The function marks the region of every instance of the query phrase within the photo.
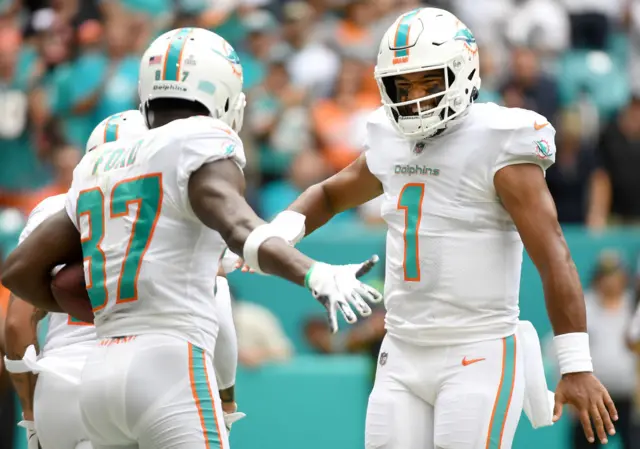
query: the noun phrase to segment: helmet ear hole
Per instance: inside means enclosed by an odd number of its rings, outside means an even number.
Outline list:
[[[148,100],[146,101],[140,104],[140,105],[139,109],[143,116],[143,118],[147,127],[147,128],[151,129],[152,127],[152,119],[151,112],[149,108],[149,102]]]
[[[477,99],[479,95],[479,91],[478,91],[477,87],[474,86],[471,93],[470,97],[470,101],[474,103]]]

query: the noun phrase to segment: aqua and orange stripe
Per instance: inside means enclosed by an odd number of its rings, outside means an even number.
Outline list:
[[[166,81],[179,81],[180,79],[181,63],[186,42],[194,29],[192,28],[181,28],[172,37],[167,48],[165,55],[162,75],[162,79]]]
[[[485,449],[500,449],[509,412],[516,376],[516,348],[517,344],[515,335],[509,337],[503,338],[503,347],[502,370],[501,376],[489,424]]]
[[[409,37],[410,35],[411,23],[415,17],[420,11],[420,8],[407,13],[401,17],[398,23],[394,40],[394,48],[398,50],[394,50],[394,57],[402,57],[409,56]]]
[[[209,381],[206,363],[206,356],[203,350],[189,343],[189,363],[190,383],[193,397],[197,407],[206,448],[209,449],[218,448],[222,449],[219,423],[216,411],[214,398]]]
[[[114,142],[118,139],[119,125],[116,120],[114,124],[115,119],[119,118],[121,114],[114,114],[108,118],[105,124],[103,140],[105,141],[103,143]]]

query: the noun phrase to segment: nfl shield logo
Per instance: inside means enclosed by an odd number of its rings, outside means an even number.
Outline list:
[[[423,142],[417,142],[414,147],[412,151],[416,154],[421,154],[425,147],[425,143]]]
[[[379,359],[379,363],[382,367],[383,366],[386,364],[388,357],[388,353],[386,352],[381,352],[380,355]]]

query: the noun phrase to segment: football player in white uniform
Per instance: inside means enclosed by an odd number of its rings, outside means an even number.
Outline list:
[[[242,70],[234,49],[218,35],[201,29],[185,28],[166,33],[153,42],[141,59],[139,94],[149,131],[141,138],[103,145],[94,158],[90,152],[76,168],[65,211],[48,219],[6,259],[2,282],[14,293],[44,310],[60,310],[50,290],[51,269],[58,264],[84,260],[87,288],[95,316],[99,344],[89,356],[82,376],[80,410],[94,448],[228,448],[227,432],[219,420],[222,411],[212,362],[220,315],[210,298],[218,261],[226,244],[254,268],[308,287],[327,310],[334,331],[338,308],[349,323],[357,320],[355,310],[364,316],[372,312],[366,301],[378,302],[382,295],[356,279],[371,268],[376,258],[358,265],[333,266],[313,261],[289,245],[298,236],[282,235],[280,229],[260,220],[244,200],[244,151],[237,132],[241,127],[245,102],[242,90]]]
[[[442,9],[422,8],[403,14],[387,31],[381,43],[375,73],[383,104],[368,120],[364,153],[346,169],[303,193],[288,209],[305,215],[307,235],[324,224],[336,214],[383,195],[382,214],[388,226],[385,295],[387,336],[382,346],[375,385],[369,399],[366,427],[367,449],[483,448],[510,448],[523,405],[525,378],[523,347],[517,333],[519,326],[518,300],[523,243],[540,273],[562,373],[555,395],[555,410],[547,403],[549,423],[558,419],[566,402],[576,407],[588,440],[594,441],[593,424],[599,441],[614,433],[615,408],[608,393],[592,373],[581,285],[557,219],[555,206],[545,183],[545,171],[555,159],[554,129],[544,117],[529,110],[504,108],[493,104],[474,104],[480,85],[478,47],[472,32],[452,14]],[[547,390],[545,385],[536,401],[547,401]]]
[[[98,124],[92,132],[86,144],[85,153],[89,153],[100,145],[107,143],[116,141],[123,138],[134,138],[140,135],[147,130],[146,124],[142,115],[139,110],[130,110],[114,114],[106,118]]]
[[[20,425],[27,428],[28,448],[38,448],[38,442],[43,449],[71,449],[91,446],[81,421],[79,403],[79,388],[81,372],[87,355],[96,343],[95,327],[62,313],[50,313],[47,333],[42,350],[36,360],[37,322],[44,317],[45,312],[12,295],[7,313],[6,334],[7,357],[5,362],[23,409],[23,420]],[[110,116],[101,122],[93,131],[86,145],[86,153],[96,149],[99,145],[122,138],[131,138],[140,136],[148,130],[140,111],[132,110]],[[34,208],[19,239],[20,244],[47,218],[64,210],[66,195],[62,194],[46,198]]]

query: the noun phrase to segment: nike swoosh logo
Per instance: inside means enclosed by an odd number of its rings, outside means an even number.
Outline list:
[[[464,359],[463,357],[462,364],[463,366],[467,366],[485,360],[485,358],[468,359],[465,357]]]
[[[537,122],[534,122],[534,129],[536,130],[540,130],[548,125],[550,124],[548,122],[540,125],[537,124]]]

